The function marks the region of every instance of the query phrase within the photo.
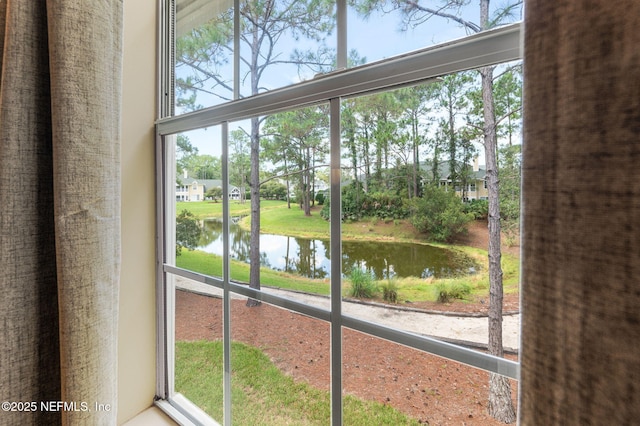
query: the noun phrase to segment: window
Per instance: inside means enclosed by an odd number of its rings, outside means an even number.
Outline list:
[[[460,251],[419,244],[361,242],[378,226],[398,227],[406,217],[408,201],[446,184],[449,175],[458,191],[477,148],[478,135],[462,129],[464,117],[474,120],[470,91],[479,89],[479,68],[494,65],[506,76],[520,58],[520,25],[512,24],[458,39],[458,26],[439,27],[436,36],[422,34],[425,13],[402,15],[400,11],[360,10],[343,2],[313,3],[317,10],[301,1],[241,2],[178,0],[167,12],[164,53],[163,117],[157,122],[158,208],[158,299],[159,325],[158,388],[159,404],[187,423],[259,424],[260,410],[252,411],[249,396],[280,409],[264,415],[287,420],[296,404],[283,403],[275,389],[305,386],[303,392],[326,404],[305,412],[323,424],[365,424],[374,399],[387,405],[439,391],[424,381],[407,381],[385,402],[374,391],[406,376],[394,372],[406,359],[422,365],[437,363],[444,369],[467,369],[470,380],[486,385],[486,371],[518,380],[519,368],[515,360],[495,357],[424,327],[425,321],[410,315],[426,315],[418,302],[407,303],[415,294],[411,283],[427,284],[477,272],[476,261]],[[397,27],[412,30],[399,35],[417,44],[392,43],[396,50],[379,48],[374,56],[358,52],[373,27],[394,38]],[[206,192],[190,199],[203,201],[183,205],[176,178],[185,170],[202,181]],[[409,318],[405,323],[388,323],[377,314],[377,304],[350,303],[380,289],[378,304],[404,305],[395,315]],[[406,412],[396,406],[388,422],[428,420],[420,411]],[[471,22],[470,11],[450,10],[466,22]],[[175,31],[171,31],[171,11],[175,11]],[[456,144],[454,151],[447,150],[446,140]],[[460,138],[445,137],[452,128]],[[435,259],[434,263],[421,264],[423,258]],[[260,215],[251,216],[258,204]]]

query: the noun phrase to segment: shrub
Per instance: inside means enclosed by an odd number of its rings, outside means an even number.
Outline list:
[[[376,288],[374,280],[372,275],[368,272],[363,271],[357,267],[351,272],[350,276],[351,284],[350,293],[349,293],[351,297],[360,298],[372,298],[376,292]]]
[[[398,295],[397,286],[394,280],[390,279],[380,287],[383,293],[383,299],[388,302],[393,303],[397,302]]]
[[[287,192],[287,188],[284,184],[274,181],[270,181],[260,186],[259,191],[261,198],[267,199],[278,200],[282,200],[286,199]]]
[[[409,216],[409,210],[405,199],[399,195],[389,192],[381,192],[365,193],[360,183],[357,185],[353,184],[342,188],[342,197],[341,202],[342,214],[341,221],[355,221],[367,217],[385,220],[404,219]],[[320,214],[324,218],[329,220],[330,212],[330,202],[328,193],[325,198],[323,208]]]
[[[437,303],[448,303],[456,299],[465,299],[471,292],[471,288],[468,284],[456,282],[450,283],[442,282],[444,283],[438,283],[434,288]]]
[[[180,256],[182,248],[186,248],[189,250],[193,250],[198,244],[202,230],[199,223],[193,214],[184,208],[176,218],[176,256]]]
[[[388,191],[386,192],[376,192],[367,196],[367,209],[362,212],[363,215],[377,217],[384,220],[389,219],[403,219],[409,216],[409,211],[405,204],[404,198],[394,193]]]
[[[463,203],[455,193],[433,185],[427,185],[424,189],[425,192],[422,198],[414,198],[412,204],[412,211],[411,222],[416,229],[421,232],[425,232],[429,234],[429,238],[435,241],[447,241],[456,235],[465,231],[467,223],[472,219],[471,215],[464,212]]]
[[[488,215],[488,200],[474,199],[464,204],[464,212],[472,215],[475,220],[487,219]]]

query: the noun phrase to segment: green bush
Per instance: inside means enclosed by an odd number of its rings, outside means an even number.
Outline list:
[[[468,284],[455,282],[451,283],[442,282],[435,285],[434,289],[435,293],[436,301],[440,303],[448,303],[454,300],[458,299],[462,300],[466,298],[471,292],[471,288]]]
[[[265,199],[276,200],[285,200],[287,193],[287,187],[283,184],[272,180],[260,186],[259,194],[261,198]]]
[[[190,211],[183,209],[180,214],[176,218],[176,256],[180,256],[182,248],[187,248],[188,250],[192,250],[196,248],[198,244],[202,231],[201,227],[198,221]]]
[[[356,221],[366,217],[385,220],[404,219],[408,217],[410,212],[405,199],[401,196],[389,191],[383,192],[379,192],[365,193],[360,182],[357,186],[353,184],[342,188],[341,209],[342,207],[342,221]],[[327,193],[321,215],[321,216],[329,221],[330,211],[330,201]]]
[[[357,298],[372,298],[375,294],[377,290],[373,277],[370,273],[363,271],[357,267],[351,272],[350,276],[351,284],[349,296]]]
[[[464,212],[472,215],[475,220],[487,219],[488,215],[488,200],[474,199],[464,204]]]
[[[466,231],[466,225],[472,219],[471,215],[464,212],[464,205],[460,198],[452,191],[448,191],[434,185],[427,185],[424,189],[424,194],[422,198],[413,198],[411,208],[412,213],[411,219],[412,224],[418,231],[428,233],[431,240],[443,242],[448,241],[456,235]]]
[[[386,192],[376,192],[366,197],[366,200],[363,211],[364,215],[379,218],[384,220],[388,218],[393,219],[403,219],[409,216],[409,209],[406,207],[404,198],[394,193],[388,191]]]

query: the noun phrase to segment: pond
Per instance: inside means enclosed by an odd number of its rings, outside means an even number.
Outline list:
[[[390,277],[430,277],[441,278],[475,273],[476,265],[472,259],[456,251],[422,244],[362,241],[342,241],[342,266],[344,275],[349,275],[351,270],[358,268],[371,272],[378,280]],[[330,273],[330,240],[300,238],[280,235],[260,234],[261,264],[274,270],[296,273],[309,278],[328,278]],[[197,249],[206,252],[222,256],[223,252],[222,229],[222,222],[217,219],[204,220],[202,236]],[[230,228],[230,254],[233,259],[249,263],[250,233],[232,221]]]

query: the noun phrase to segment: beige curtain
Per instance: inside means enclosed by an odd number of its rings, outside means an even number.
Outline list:
[[[0,346],[0,402],[15,402],[2,407],[0,425],[42,425],[46,424],[111,425],[116,424],[116,345],[120,242],[120,221],[119,120],[122,36],[122,0],[98,1],[55,0],[49,1],[15,0],[0,2],[0,256],[0,324],[2,335]]]
[[[523,305],[521,405],[521,425],[631,425],[640,423],[640,0],[603,0],[581,1],[527,0],[525,18],[525,90],[523,176]]]

